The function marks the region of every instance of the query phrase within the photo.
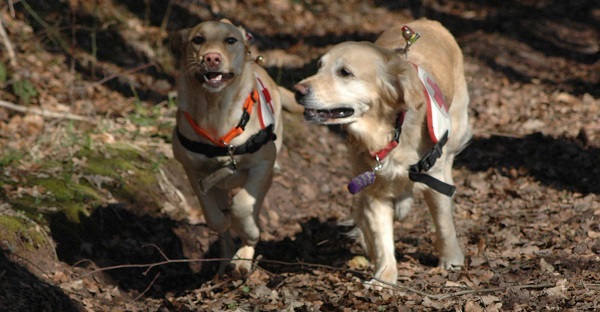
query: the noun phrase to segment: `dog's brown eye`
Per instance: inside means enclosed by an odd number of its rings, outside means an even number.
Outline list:
[[[339,72],[342,77],[349,77],[353,76],[352,72],[351,72],[345,68],[341,68]]]
[[[236,38],[232,37],[229,37],[225,39],[225,43],[229,44],[233,44],[237,42],[238,40]]]
[[[194,37],[193,37],[191,41],[193,41],[191,42],[197,45],[201,44],[205,42],[205,38],[201,36],[196,36]]]

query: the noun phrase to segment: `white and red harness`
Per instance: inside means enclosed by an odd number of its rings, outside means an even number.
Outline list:
[[[438,180],[422,172],[427,171],[434,165],[436,161],[442,154],[442,149],[448,139],[451,128],[451,119],[449,113],[449,108],[439,87],[435,82],[432,76],[419,66],[413,63],[417,71],[418,76],[423,85],[423,90],[427,104],[427,124],[430,138],[435,145],[430,152],[423,157],[420,161],[415,164],[409,166],[409,178],[411,181],[423,183],[443,194],[450,196],[454,193],[455,187]],[[382,167],[381,162],[398,144],[405,112],[400,112],[396,122],[395,137],[382,149],[375,152],[371,152],[371,156],[375,159],[377,163],[373,170],[365,172],[352,179],[348,185],[348,189],[352,194],[356,194],[365,187],[374,183],[375,179],[375,172]]]

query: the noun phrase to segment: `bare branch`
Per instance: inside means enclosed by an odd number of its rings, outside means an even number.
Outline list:
[[[3,21],[0,17],[0,35],[2,38],[4,45],[6,48],[10,61],[10,65],[14,67],[18,66],[17,65],[16,59],[16,55],[14,51],[14,49],[10,40],[9,39],[6,31],[3,24]]]
[[[155,282],[160,275],[160,272],[158,272],[153,279],[142,293],[141,293],[135,298],[130,302],[134,302],[141,298],[150,288]]]
[[[50,111],[45,110],[33,107],[27,107],[9,102],[0,100],[0,107],[2,107],[23,113],[30,113],[42,116],[42,117],[49,118],[65,119],[79,121],[83,121],[94,124],[98,124],[98,121],[92,118],[74,114],[70,113],[65,113]]]
[[[556,283],[527,284],[525,285],[510,285],[502,287],[464,290],[446,294],[433,294],[421,291],[411,287],[400,285],[395,285],[384,281],[374,277],[371,274],[360,271],[335,267],[327,265],[302,262],[289,262],[273,260],[255,259],[239,259],[242,260],[250,260],[250,261],[288,266],[293,266],[326,269],[332,271],[348,273],[369,277],[383,284],[387,289],[408,291],[419,295],[425,297],[436,300],[441,300],[453,297],[457,297],[469,294],[488,293],[502,291],[509,289],[542,289],[556,286]],[[167,260],[159,262],[147,264],[129,264],[106,267],[94,270],[84,275],[93,274],[102,271],[106,271],[115,269],[132,268],[147,268],[146,272],[155,267],[168,264],[177,263],[205,262],[226,261],[231,259],[215,258],[209,259],[183,259]],[[209,290],[218,287],[227,281],[210,287]]]

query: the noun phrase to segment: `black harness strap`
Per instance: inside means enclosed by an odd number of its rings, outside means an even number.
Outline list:
[[[426,172],[432,167],[433,167],[436,161],[442,154],[442,148],[447,143],[448,137],[448,131],[446,131],[442,137],[434,146],[431,151],[427,154],[418,162],[409,167],[409,179],[414,182],[420,182],[441,193],[450,197],[454,194],[456,187],[441,181],[433,177],[421,172]]]
[[[270,141],[276,140],[276,136],[274,133],[273,124],[272,124],[261,130],[256,134],[249,138],[249,140],[243,144],[233,147],[233,155],[237,155],[257,152],[261,147]],[[183,147],[192,152],[205,155],[205,156],[210,158],[214,157],[230,155],[230,148],[226,146],[224,147],[190,140],[184,136],[177,129],[177,136]]]

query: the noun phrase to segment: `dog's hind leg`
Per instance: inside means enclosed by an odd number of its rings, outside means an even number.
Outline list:
[[[455,226],[453,219],[453,199],[430,188],[426,188],[423,193],[433,219],[436,229],[436,248],[439,255],[439,266],[447,270],[456,269],[462,267],[464,262],[464,256],[457,239]],[[447,165],[448,171],[444,182],[452,184],[452,179],[450,175],[451,165]]]
[[[411,192],[409,193],[403,194],[400,198],[394,201],[394,215],[396,220],[402,220],[410,213],[414,199],[413,201],[413,193]]]
[[[228,199],[227,192],[219,189],[213,188],[206,192],[202,188],[200,181],[197,175],[193,174],[196,170],[186,168],[186,172],[188,173],[188,178],[201,206],[202,212],[209,228],[217,233],[221,233],[229,229],[231,225],[230,216],[226,213],[227,201]]]
[[[228,271],[230,262],[229,259],[232,259],[235,251],[235,244],[231,234],[230,230],[227,230],[219,234],[220,251],[220,255],[222,259],[219,266],[218,275],[222,275]]]
[[[200,204],[202,208],[203,214],[210,229],[211,229],[219,234],[220,252],[220,257],[223,259],[231,259],[235,251],[235,246],[230,232],[231,220],[230,216],[226,211],[228,203],[228,199],[227,192],[219,189],[213,189],[206,193],[201,192],[199,188],[196,185],[195,189],[197,193]],[[218,274],[222,275],[225,271],[229,262],[228,260],[222,260],[220,264]]]

